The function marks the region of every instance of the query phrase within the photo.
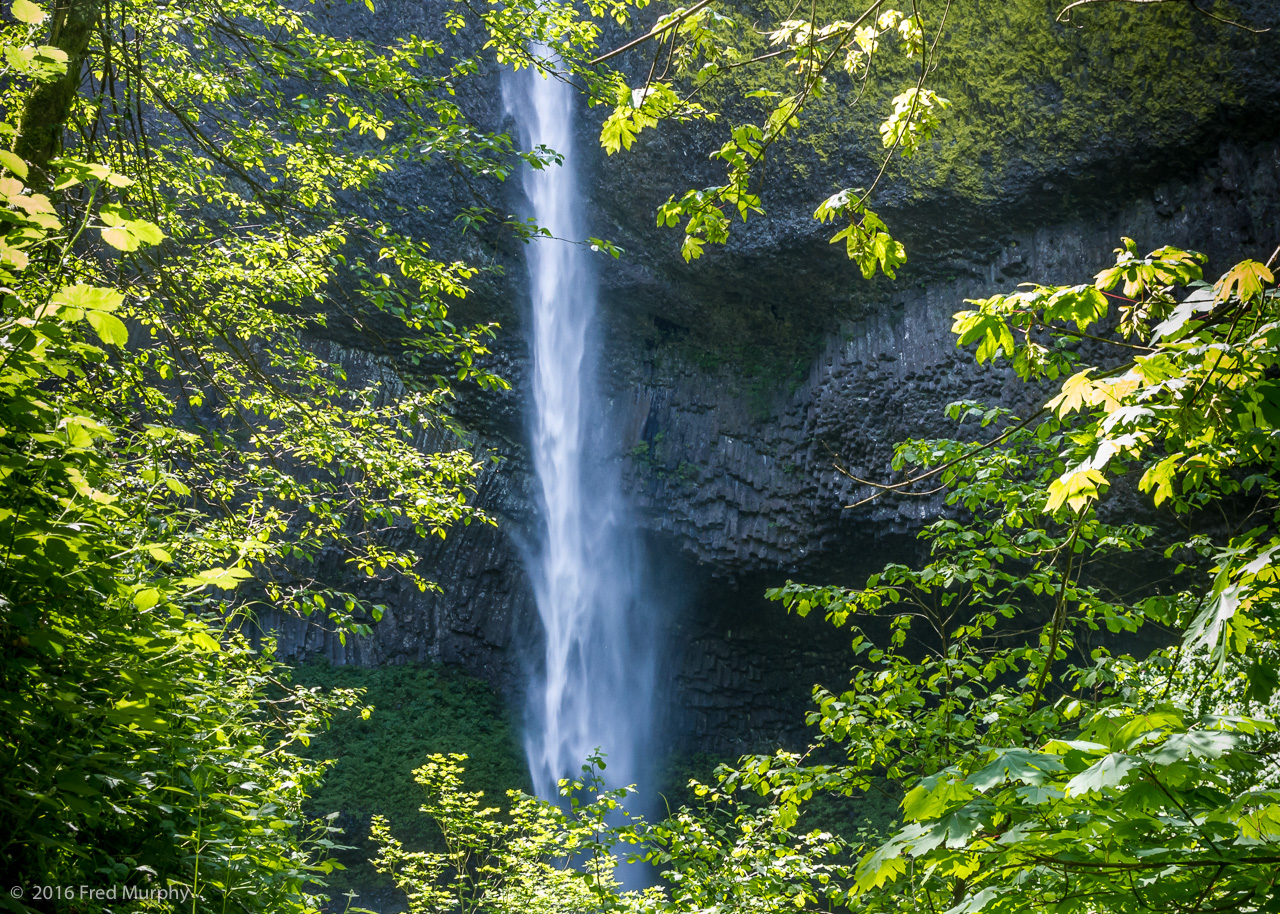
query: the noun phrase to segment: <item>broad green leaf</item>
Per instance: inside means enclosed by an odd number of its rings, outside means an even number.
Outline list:
[[[1144,754],[1144,758],[1156,765],[1167,766],[1183,761],[1198,759],[1212,760],[1221,758],[1235,749],[1241,743],[1241,735],[1230,731],[1214,730],[1193,730],[1185,732],[1173,734],[1157,749]]]
[[[1258,658],[1250,666],[1247,673],[1249,685],[1247,696],[1249,700],[1264,704],[1268,704],[1280,683],[1280,669],[1277,665]]]
[[[963,781],[945,774],[937,778],[927,779],[907,793],[902,803],[904,818],[910,821],[935,818],[941,815],[950,808],[971,798],[974,794],[974,789]]]
[[[222,648],[218,641],[205,632],[201,631],[193,631],[190,635],[190,640],[201,649],[210,652],[217,652]]]
[[[957,344],[961,346],[967,345],[975,341],[983,335],[983,324],[989,319],[981,311],[962,311],[955,314],[951,332],[958,337]]]
[[[153,588],[148,588],[140,591],[135,594],[133,600],[135,607],[140,610],[146,610],[156,606],[160,599],[160,592]]]
[[[1012,780],[1031,785],[1041,785],[1050,775],[1064,769],[1060,758],[1054,755],[1023,749],[1001,750],[993,761],[967,778],[965,782],[979,792],[983,792]]]
[[[122,226],[113,226],[100,229],[103,240],[108,244],[122,251],[129,252],[137,250],[139,246],[137,239]]]
[[[1245,595],[1244,587],[1235,583],[1225,583],[1213,592],[1184,634],[1184,642],[1189,650],[1206,650],[1219,661],[1224,658],[1235,617]]]
[[[1134,771],[1140,768],[1142,760],[1123,753],[1113,752],[1108,754],[1084,771],[1070,779],[1065,786],[1065,791],[1069,797],[1076,797],[1092,792],[1100,792],[1119,785]]]
[[[890,840],[871,853],[863,857],[856,870],[856,885],[864,891],[884,886],[906,872],[908,862],[903,858],[901,845]]]
[[[1185,455],[1177,452],[1166,457],[1149,467],[1144,473],[1139,483],[1140,490],[1144,492],[1154,492],[1154,502],[1157,507],[1174,494],[1174,474],[1180,461]]]
[[[945,914],[978,914],[991,902],[998,898],[1008,890],[988,886],[982,889],[974,895],[965,897],[962,901],[945,911]]]
[[[41,7],[29,0],[14,0],[11,9],[13,16],[21,22],[33,25],[43,22],[48,15]]]
[[[121,207],[112,205],[101,208],[100,216],[105,226],[100,230],[104,241],[117,249],[127,252],[137,251],[143,244],[152,245],[160,243],[165,237],[157,225],[145,220],[129,218],[127,212]]]
[[[1214,308],[1214,301],[1211,296],[1199,294],[1192,294],[1177,305],[1167,319],[1156,326],[1152,334],[1152,341],[1167,340],[1176,340],[1181,336],[1188,321],[1196,315],[1210,311]]]
[[[29,256],[24,250],[11,246],[1,238],[0,240],[0,264],[7,265],[16,270],[24,270],[29,264]]]
[[[125,299],[123,293],[111,288],[80,284],[61,289],[52,296],[51,301],[62,306],[86,310],[103,311],[115,311]]]
[[[27,163],[15,154],[7,150],[0,150],[0,164],[13,173],[24,180],[28,178],[28,168]]]
[[[1086,756],[1105,754],[1108,750],[1108,746],[1100,743],[1082,740],[1054,739],[1046,742],[1043,747],[1043,751],[1057,755],[1062,756],[1072,753],[1079,753]]]
[[[1077,329],[1084,330],[1104,317],[1108,311],[1108,303],[1105,295],[1094,286],[1079,286],[1061,290],[1051,296],[1045,308],[1044,317],[1045,322],[1062,321],[1070,321],[1076,324]]]
[[[1264,381],[1255,386],[1254,391],[1258,397],[1259,408],[1263,421],[1272,428],[1280,428],[1280,383],[1272,381]]]
[[[243,581],[251,578],[252,574],[245,569],[234,567],[227,568],[215,567],[201,572],[195,576],[182,579],[183,584],[200,588],[212,585],[225,590],[235,589]]]
[[[141,242],[151,245],[158,244],[164,240],[165,236],[158,226],[146,220],[133,219],[127,224],[129,229]]]
[[[1184,717],[1181,711],[1171,708],[1154,710],[1138,715],[1117,730],[1110,740],[1112,747],[1121,750],[1133,749],[1151,735],[1182,728],[1184,724]]]
[[[169,563],[173,561],[171,553],[159,545],[151,544],[146,547],[147,553],[153,558],[160,562]]]
[[[1280,803],[1275,802],[1276,798],[1272,795],[1273,802],[1259,806],[1244,813],[1238,821],[1242,844],[1274,844],[1280,836]]]
[[[103,342],[110,345],[123,346],[127,344],[128,340],[127,328],[121,320],[113,315],[102,311],[87,311],[86,316],[88,322]]]

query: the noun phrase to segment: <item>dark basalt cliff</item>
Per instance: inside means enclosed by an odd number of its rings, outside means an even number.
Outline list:
[[[626,249],[621,261],[600,260],[602,374],[616,420],[598,446],[623,465],[673,610],[656,624],[669,629],[672,733],[685,744],[720,752],[748,746],[768,736],[797,740],[804,698],[815,680],[837,685],[846,664],[843,642],[818,620],[788,619],[760,594],[788,577],[853,583],[885,562],[914,554],[913,532],[941,507],[935,501],[893,497],[846,509],[871,491],[833,468],[836,457],[855,477],[890,480],[889,455],[899,439],[954,433],[942,407],[961,397],[1026,408],[1040,397],[1002,369],[978,368],[949,335],[951,316],[969,298],[990,295],[1023,282],[1082,282],[1107,263],[1121,236],[1131,236],[1144,251],[1169,243],[1207,252],[1210,272],[1246,255],[1265,260],[1280,239],[1280,42],[1178,10],[1113,10],[1063,26],[1043,1],[958,3],[937,87],[957,104],[936,148],[890,172],[879,210],[912,258],[896,280],[865,281],[810,217],[815,204],[837,187],[866,183],[879,151],[873,128],[885,100],[872,98],[848,115],[837,91],[812,114],[824,127],[768,165],[764,195],[769,214],[738,227],[729,246],[690,266],[680,261],[676,233],[653,228],[653,207],[676,190],[715,179],[704,158],[713,137],[706,127],[673,129],[644,138],[631,153],[606,159],[593,145],[599,112],[585,116],[580,141],[594,231]],[[393,183],[384,203],[429,204],[437,215],[407,217],[443,251],[506,266],[504,276],[483,283],[458,313],[503,322],[494,365],[515,387],[509,394],[463,393],[458,413],[498,458],[483,474],[478,499],[500,523],[470,527],[420,547],[440,594],[403,587],[375,595],[390,608],[371,638],[340,641],[308,620],[276,620],[286,654],[326,654],[332,661],[377,664],[433,659],[459,663],[513,692],[519,689],[522,646],[538,638],[532,599],[520,562],[520,542],[534,520],[530,471],[522,443],[527,355],[521,336],[524,301],[519,245],[479,235],[459,240],[443,218],[455,187],[427,174]],[[380,29],[430,31],[432,6],[392,2]],[[500,121],[500,95],[492,84],[473,102],[480,120]],[[386,373],[384,359],[348,348],[342,357],[355,371]],[[1264,25],[1271,4],[1241,2],[1234,11],[1246,21]],[[518,187],[503,190],[516,209]]]
[[[1142,199],[1128,201],[1090,220],[1076,219],[1023,232],[1008,232],[996,253],[976,252],[961,278],[900,288],[863,318],[841,321],[820,352],[793,377],[767,385],[743,377],[740,366],[723,365],[709,371],[671,354],[643,364],[625,407],[629,412],[635,481],[654,528],[674,535],[686,551],[726,572],[803,566],[810,557],[835,550],[851,528],[883,534],[913,531],[937,506],[920,500],[886,497],[856,511],[841,508],[873,493],[833,467],[836,457],[855,477],[888,482],[892,446],[904,438],[950,435],[956,428],[942,413],[947,402],[969,397],[1020,409],[1039,402],[1040,391],[1019,383],[1007,369],[978,367],[969,353],[958,351],[949,326],[964,300],[1011,289],[1017,282],[1070,283],[1086,280],[1111,260],[1111,249],[1122,235],[1134,237],[1145,251],[1167,243],[1205,251],[1211,256],[1210,268],[1250,254],[1264,258],[1280,240],[1280,147],[1270,143],[1247,150],[1225,145],[1212,163],[1185,181],[1168,181]]]

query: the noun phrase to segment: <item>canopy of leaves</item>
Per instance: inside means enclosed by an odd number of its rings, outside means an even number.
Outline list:
[[[439,45],[410,35],[386,47],[317,32],[304,9],[237,2],[107,4],[76,0],[51,10],[18,0],[0,34],[0,167],[0,747],[0,845],[13,884],[88,886],[78,911],[103,907],[95,888],[181,889],[194,910],[316,910],[333,832],[325,821],[309,822],[303,803],[328,764],[303,752],[312,734],[356,698],[349,688],[322,693],[290,686],[283,669],[239,635],[261,606],[320,614],[343,633],[364,631],[382,610],[362,597],[362,583],[399,575],[431,588],[412,543],[461,523],[490,521],[469,502],[481,461],[449,415],[450,383],[505,386],[481,366],[493,326],[455,327],[446,310],[476,271],[433,259],[424,243],[350,211],[342,201],[404,164],[434,155],[466,171],[511,170],[520,159],[505,136],[474,131],[453,101],[454,82],[475,70],[466,60],[433,68]],[[357,385],[315,336],[335,316],[366,329],[377,371]],[[6,892],[0,904],[21,912],[27,902]]]

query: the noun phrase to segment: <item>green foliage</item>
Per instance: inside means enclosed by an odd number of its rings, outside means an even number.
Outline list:
[[[586,84],[590,104],[608,106],[599,140],[608,155],[630,149],[642,133],[665,122],[716,121],[721,113],[703,105],[704,90],[742,70],[784,73],[788,91],[762,89],[746,92],[741,100],[760,110],[754,121],[733,112],[723,143],[709,155],[725,167],[725,182],[676,194],[658,208],[657,225],[683,225],[682,255],[687,262],[702,256],[705,245],[727,242],[733,215],[745,221],[751,213],[764,212],[754,182],[769,149],[800,130],[805,109],[835,90],[834,75],[865,85],[872,80],[872,60],[896,50],[919,67],[920,74],[909,79],[885,115],[881,131],[890,154],[912,155],[938,126],[949,102],[924,85],[947,13],[928,23],[918,10],[909,15],[873,0],[852,19],[787,18],[763,33],[738,10],[716,11],[706,0],[662,14],[648,31],[610,52],[593,57],[605,18],[627,26],[648,0],[618,0],[577,10],[573,6],[524,2],[460,9],[450,15],[450,29],[455,32],[475,20],[484,29],[496,59],[516,67],[533,66],[552,78],[580,77]],[[651,44],[657,48],[643,80],[635,81],[606,62],[627,51]],[[889,275],[905,255],[891,240],[879,242],[879,255],[870,262],[884,264]],[[870,214],[878,226],[865,225],[872,246],[884,224]],[[864,242],[850,239],[850,256],[865,257]]]
[[[770,594],[801,614],[820,609],[837,625],[850,625],[860,664],[846,693],[816,692],[822,745],[841,747],[848,762],[830,767],[748,762],[725,778],[751,784],[780,806],[803,802],[811,784],[843,792],[883,773],[906,784],[902,827],[887,839],[863,845],[842,902],[861,909],[890,910],[911,902],[956,914],[984,911],[1270,908],[1276,897],[1273,862],[1280,839],[1273,713],[1275,623],[1276,435],[1262,405],[1280,348],[1270,268],[1246,260],[1211,288],[1200,282],[1199,257],[1167,247],[1142,258],[1129,240],[1091,286],[1039,288],[978,301],[955,317],[961,344],[978,344],[978,360],[1007,358],[1025,379],[1071,375],[1042,410],[1024,421],[974,404],[954,404],[951,417],[987,430],[975,441],[911,441],[899,447],[894,467],[915,469],[898,489],[942,483],[958,513],[925,528],[931,560],[919,570],[892,564],[858,590],[790,584]],[[1208,506],[1227,524],[1222,534],[1176,538],[1174,529],[1115,522],[1107,492],[1140,476],[1139,487],[1196,528]],[[1176,586],[1152,591],[1109,570],[1161,556],[1180,559]],[[1112,651],[1143,624],[1180,634],[1180,645],[1139,658]],[[1081,368],[1076,343],[1084,336],[1130,361]],[[860,626],[871,615],[888,620],[888,643],[875,642]]]
[[[307,760],[298,750],[337,711],[353,702],[348,692],[323,697],[289,686],[285,670],[235,637],[218,643],[219,629],[164,605],[140,612],[124,600],[101,605],[65,604],[59,609],[7,608],[2,630],[9,645],[0,668],[0,727],[4,767],[0,816],[8,874],[19,886],[82,886],[116,893],[166,891],[203,911],[230,903],[248,910],[313,911],[317,888],[336,864],[325,859],[335,843],[327,823],[309,818],[302,805],[323,774],[325,763]],[[11,900],[9,909],[27,910]]]
[[[402,526],[420,536],[443,536],[448,525],[486,519],[467,502],[478,465],[447,416],[447,376],[489,387],[504,385],[477,365],[493,327],[457,328],[447,320],[447,302],[465,294],[473,268],[433,260],[424,244],[339,207],[340,195],[370,189],[380,176],[430,154],[466,171],[483,172],[510,157],[509,140],[472,133],[453,100],[453,82],[471,71],[464,60],[441,72],[429,65],[442,51],[437,43],[409,35],[384,48],[314,31],[297,11],[223,2],[179,10],[165,3],[131,6],[129,28],[143,37],[137,62],[104,45],[102,84],[156,116],[148,136],[137,137],[126,116],[99,99],[85,101],[83,129],[145,142],[148,167],[139,183],[119,192],[122,199],[144,201],[169,237],[162,255],[134,265],[139,277],[120,312],[143,332],[126,351],[109,394],[123,411],[184,428],[170,443],[171,474],[203,508],[171,515],[171,551],[201,564],[233,564],[251,572],[256,586],[243,592],[296,611],[321,611],[344,625],[377,618],[381,609],[362,600],[357,589],[315,577],[315,560],[328,551],[369,579],[404,574],[422,588],[431,587],[412,552],[391,545],[383,532]],[[322,359],[305,335],[325,327],[335,312],[360,326],[378,315],[403,338],[394,351],[372,334],[368,343],[385,351],[384,370],[360,388],[350,382],[341,366]],[[453,444],[428,454],[417,446],[426,433]],[[222,30],[228,20],[246,23],[229,42]],[[118,239],[129,252],[133,234]],[[93,150],[110,160],[114,149]]]
[[[885,224],[877,215],[866,208],[867,192],[859,190],[841,190],[822,202],[813,216],[823,223],[841,218],[847,220],[849,224],[830,239],[833,244],[845,240],[848,258],[857,262],[865,279],[873,277],[878,266],[891,279],[896,278],[896,269],[907,261],[904,246],[892,238],[885,230]]]
[[[645,831],[646,860],[659,867],[668,888],[647,901],[644,910],[670,912],[726,909],[765,912],[800,910],[838,898],[838,887],[849,872],[840,859],[845,842],[826,831],[797,829],[797,807],[792,803],[758,804],[743,796],[731,775],[717,789],[698,784],[697,791],[708,800],[701,808],[683,808]],[[780,764],[793,764],[797,758],[781,752],[775,757]]]
[[[437,823],[443,835],[443,851],[410,852],[392,835],[391,824],[384,817],[374,817],[373,838],[382,847],[376,865],[408,893],[411,914],[490,911],[505,914],[570,914],[638,901],[653,894],[619,893],[613,847],[623,834],[607,823],[610,816],[624,815],[620,805],[628,790],[605,790],[599,775],[604,763],[597,756],[584,765],[582,778],[560,782],[563,807],[516,790],[508,791],[508,811],[484,804],[484,793],[463,789],[463,754],[435,754],[415,772],[415,780],[425,788],[426,802],[421,809]]]
[[[1030,161],[1036,174],[1073,173],[1108,159],[1115,147],[1184,149],[1211,130],[1225,108],[1242,115],[1250,109],[1245,83],[1253,59],[1269,53],[1257,35],[1223,26],[1223,14],[1169,5],[1135,11],[1131,2],[1089,4],[1057,18],[1061,5],[1038,0],[976,0],[962,4],[923,1],[899,10],[882,0],[841,0],[808,8],[774,0],[727,6],[704,0],[660,14],[647,31],[593,58],[601,28],[586,15],[516,3],[476,14],[505,59],[570,70],[587,85],[591,102],[606,107],[600,142],[609,155],[632,147],[647,131],[695,120],[713,122],[720,136],[704,151],[725,170],[723,182],[677,191],[659,208],[658,225],[683,227],[682,255],[689,261],[728,239],[733,218],[764,212],[764,162],[771,158],[805,178],[814,159],[875,175],[855,194],[867,205],[884,177],[902,186],[907,201],[942,194],[980,203],[1001,199],[1017,186]],[[569,44],[558,62],[516,48],[522,16],[539,42]],[[594,15],[629,24],[635,15],[620,2]],[[787,145],[804,147],[803,155],[784,158]]]
[[[63,159],[52,183],[56,188],[84,187],[83,205],[55,207],[49,197],[22,186],[34,169],[10,152],[1,160],[11,177],[0,178],[4,315],[0,320],[0,536],[6,546],[0,568],[0,826],[8,874],[18,887],[73,886],[119,893],[174,893],[199,911],[233,905],[248,910],[298,911],[315,909],[314,886],[334,865],[325,861],[328,826],[306,820],[301,804],[326,766],[302,758],[296,750],[354,697],[340,690],[324,698],[292,687],[268,654],[256,654],[228,627],[227,604],[202,590],[234,587],[247,571],[178,562],[158,530],[191,493],[167,468],[176,429],[122,423],[111,389],[127,359],[122,291],[94,282],[98,269],[76,247],[90,232],[121,251],[164,241],[155,225],[117,204],[94,206],[94,200],[133,183],[107,166]],[[4,33],[9,62],[31,60],[27,33]],[[18,66],[19,74],[33,80],[57,78],[57,72]],[[5,907],[27,911],[21,900],[6,894]],[[81,910],[99,910],[102,904],[84,901]]]
[[[343,203],[400,167],[437,163],[485,181],[558,160],[554,149],[524,151],[467,123],[455,92],[488,61],[576,73],[611,111],[601,141],[616,152],[662,121],[713,120],[712,85],[734,71],[773,66],[783,77],[747,95],[713,154],[725,182],[671,197],[658,220],[684,228],[687,261],[761,207],[759,166],[839,84],[866,87],[887,159],[928,150],[950,102],[929,85],[949,10],[900,12],[874,0],[848,17],[783,18],[763,31],[701,3],[666,15],[636,43],[658,48],[644,82],[633,85],[596,54],[602,18],[627,26],[640,2],[506,3],[451,11],[450,32],[479,20],[487,39],[477,56],[446,58],[440,43],[408,34],[384,46],[314,30],[307,10],[230,0],[108,4],[70,0],[51,18],[31,0],[15,0],[1,36],[0,316],[0,767],[3,850],[18,883],[156,886],[188,892],[192,910],[314,911],[331,827],[307,821],[305,800],[325,766],[298,750],[353,694],[299,689],[234,633],[256,605],[319,613],[357,633],[382,612],[360,584],[397,575],[434,587],[406,542],[487,518],[468,501],[480,463],[449,414],[450,382],[504,387],[482,364],[493,326],[456,327],[447,311],[477,273]],[[458,758],[436,755],[418,774],[442,844],[408,851],[375,819],[381,867],[412,892],[417,910],[630,907],[643,910],[927,907],[931,910],[1274,907],[1275,845],[1280,836],[1271,716],[1249,703],[1275,700],[1276,420],[1280,420],[1274,279],[1269,266],[1245,261],[1200,295],[1179,298],[1171,288],[1198,280],[1197,259],[1166,248],[1143,259],[1129,242],[1093,285],[992,297],[956,319],[981,361],[1007,357],[1027,379],[1072,375],[1041,412],[1023,421],[962,404],[954,416],[982,421],[976,440],[907,442],[896,461],[946,485],[957,514],[926,529],[932,560],[921,570],[892,565],[859,590],[788,585],[774,596],[855,627],[865,614],[888,618],[886,644],[854,631],[861,664],[847,693],[818,695],[819,751],[747,758],[662,823],[615,828],[622,792],[601,792],[593,759],[558,807],[515,794],[502,814],[463,787]],[[887,776],[906,784],[900,829],[843,836],[804,824],[803,809],[821,794],[853,795]],[[860,191],[841,191],[819,207],[865,275],[893,274],[906,255]],[[1104,500],[1130,472],[1163,508],[1194,523],[1204,508],[1221,510],[1228,533],[1178,539],[1107,515]],[[1173,593],[1117,594],[1101,566],[1162,549],[1184,574]],[[358,387],[312,342],[336,316],[380,353],[373,379]],[[640,853],[663,868],[666,891],[619,893],[613,851],[618,840],[648,842]],[[1098,639],[1155,622],[1180,633],[1181,646],[1140,659],[1114,654]],[[1082,337],[1121,348],[1132,361],[1081,367],[1070,344]],[[1111,325],[1108,296],[1121,287],[1128,302]],[[506,219],[525,238],[541,230]],[[496,215],[476,206],[468,225]]]
[[[1116,149],[1162,150],[1161,162],[1185,149],[1191,138],[1215,134],[1224,117],[1245,116],[1258,99],[1249,95],[1248,75],[1254,55],[1265,55],[1267,38],[1227,27],[1180,5],[1094,4],[1075,10],[1068,23],[1054,18],[1065,4],[1040,0],[975,0],[950,6],[926,85],[950,101],[943,127],[910,161],[899,157],[888,164],[885,177],[909,201],[944,198],[981,205],[1002,201],[1023,190],[1021,179],[1028,168],[1041,175],[1073,174],[1111,162]],[[798,181],[838,172],[851,165],[874,174],[884,161],[873,152],[882,145],[881,128],[897,94],[915,84],[918,74],[909,57],[879,53],[873,78],[864,84],[836,83],[837,90],[811,100],[793,143],[798,153],[786,163]],[[746,67],[707,88],[698,96],[709,109],[732,108],[746,93],[764,88],[784,93],[794,84],[782,72]],[[750,16],[761,22],[789,17],[792,4],[756,0]],[[853,18],[866,4],[838,2],[829,7],[832,16]],[[918,7],[931,32],[945,3],[922,3]],[[862,91],[858,105],[849,105],[849,95]]]
[[[760,89],[746,92],[744,100],[761,107],[759,122],[731,122],[726,142],[709,157],[724,163],[726,183],[675,194],[658,209],[658,226],[684,224],[683,258],[688,262],[701,256],[705,245],[727,242],[733,213],[745,221],[751,213],[764,213],[754,181],[769,149],[802,129],[801,116],[814,101],[834,91],[836,73],[865,85],[872,78],[872,59],[892,48],[921,63],[921,77],[897,97],[881,128],[885,148],[909,158],[940,123],[940,114],[950,103],[922,85],[936,44],[925,42],[923,17],[917,12],[909,16],[876,0],[852,20],[786,19],[767,33],[769,50],[760,49],[755,27],[745,28],[740,16],[716,14],[706,3],[676,10],[656,22],[649,34],[660,46],[670,46],[665,68],[655,76],[657,57],[641,87],[632,89],[619,74],[611,74],[612,93],[595,92],[595,101],[614,105],[604,124],[600,140],[609,154],[630,147],[640,130],[666,120],[716,119],[716,113],[691,100],[738,69],[767,67],[786,74],[787,91]],[[838,213],[851,221],[832,241],[847,239],[848,252],[869,279],[878,265],[891,277],[905,258],[904,250],[883,231],[885,223],[865,208],[870,192],[843,190],[818,208],[815,218],[824,221]],[[945,12],[935,27],[941,30]]]
[[[441,850],[440,832],[432,821],[418,814],[423,796],[411,773],[425,756],[454,751],[463,752],[471,759],[466,772],[465,785],[490,797],[503,797],[508,789],[527,786],[527,769],[513,724],[497,696],[483,683],[445,666],[398,666],[367,669],[347,666],[307,665],[297,669],[293,677],[301,686],[329,691],[356,690],[372,712],[368,715],[346,714],[338,716],[327,731],[313,740],[307,757],[334,760],[320,788],[312,793],[307,808],[315,818],[339,813],[333,823],[343,829],[342,841],[353,849],[335,853],[347,870],[329,878],[331,896],[351,890],[365,896],[390,882],[374,873],[370,862],[375,854],[368,837],[370,817],[380,814],[394,824],[396,833],[410,851]]]
[[[829,833],[846,842],[855,842],[870,834],[887,837],[900,821],[901,792],[893,782],[875,778],[867,790],[852,793],[816,792],[799,807],[798,826],[807,831],[816,830]],[[700,791],[706,784],[716,784],[717,773],[730,773],[739,759],[695,753],[677,755],[668,760],[657,786],[668,812],[684,807],[693,810],[703,808],[710,793]],[[769,798],[744,793],[739,799],[747,803],[766,804]]]
[[[114,289],[82,283],[50,285],[37,268],[51,256],[69,258],[70,239],[87,230],[129,229],[142,243],[154,236],[150,227],[118,208],[107,219],[82,212],[68,230],[42,194],[23,194],[17,177],[0,179],[9,206],[0,211],[6,229],[0,278],[5,294],[0,330],[0,474],[0,537],[6,545],[0,572],[0,825],[9,874],[18,886],[65,885],[180,893],[197,910],[233,903],[250,910],[306,910],[315,907],[308,886],[333,867],[316,853],[331,844],[326,825],[307,821],[301,804],[326,766],[303,759],[295,750],[354,697],[344,690],[322,697],[289,686],[281,668],[226,629],[225,603],[198,595],[209,582],[224,586],[238,569],[205,568],[200,578],[185,577],[149,526],[183,490],[156,469],[168,437],[164,429],[148,430],[125,445],[113,413],[97,396],[103,376],[115,367],[105,348],[125,343],[128,331],[115,315],[124,296]],[[120,175],[96,168],[91,180],[119,187]],[[5,157],[5,168],[19,176],[25,163]],[[20,900],[5,898],[7,908],[26,911]]]
[[[1199,281],[1199,257],[1167,247],[1142,258],[1128,241],[1091,287],[1043,288],[988,299],[957,315],[956,332],[985,359],[1008,358],[1027,379],[1074,373],[1044,408],[1025,420],[977,403],[955,403],[948,413],[971,432],[969,439],[912,441],[899,445],[894,466],[910,474],[896,489],[941,484],[954,511],[922,531],[931,556],[921,568],[890,564],[858,589],[789,584],[769,594],[800,614],[821,610],[834,625],[849,627],[858,663],[847,691],[815,690],[818,742],[807,752],[753,756],[717,770],[714,784],[691,783],[694,797],[656,824],[634,822],[616,832],[660,871],[665,887],[631,897],[606,884],[578,907],[658,911],[900,910],[903,906],[959,914],[981,911],[1271,910],[1276,902],[1275,862],[1280,845],[1280,786],[1276,782],[1276,628],[1277,472],[1267,386],[1280,346],[1271,268],[1246,260],[1210,288]],[[555,909],[564,872],[545,869],[552,847],[534,840],[523,863],[492,849],[510,838],[472,797],[430,804],[445,833],[460,828],[457,847],[485,855],[463,897],[453,894],[462,857],[390,857],[427,910],[507,905],[506,885]],[[1139,524],[1106,506],[1108,490],[1139,475],[1144,489],[1166,491],[1164,505],[1196,525],[1205,506],[1215,507],[1229,528],[1219,537]],[[823,797],[854,797],[884,783],[902,784],[901,819],[833,833],[804,815]],[[1138,658],[1119,650],[1142,626],[1181,634],[1180,644]],[[1104,368],[1078,366],[1080,335],[1133,359]],[[1134,567],[1179,558],[1174,587],[1144,588]],[[420,774],[442,797],[454,791],[438,761]],[[1109,294],[1124,282],[1123,308],[1108,325]]]
[[[364,817],[377,813],[397,821],[399,834],[416,847],[431,842],[439,833],[429,829],[415,830],[411,815],[422,803],[411,772],[420,759],[448,748],[463,751],[468,756],[467,785],[493,796],[503,796],[508,789],[523,786],[528,777],[522,751],[517,741],[514,726],[498,697],[486,684],[448,667],[411,665],[374,668],[338,667],[312,664],[298,668],[293,677],[302,686],[330,691],[357,690],[372,714],[340,716],[327,731],[312,742],[311,755],[336,760],[321,789],[312,796],[315,810],[326,814],[335,810]]]
[[[341,199],[402,164],[437,156],[470,174],[515,167],[510,140],[472,131],[452,101],[453,81],[473,71],[465,61],[444,73],[428,66],[440,47],[411,35],[386,48],[318,33],[296,10],[238,2],[136,3],[122,9],[82,0],[60,6],[45,46],[43,9],[21,0],[1,34],[0,137],[13,147],[0,154],[0,543],[0,841],[13,885],[117,889],[105,899],[75,899],[76,910],[99,910],[122,901],[119,890],[175,892],[191,910],[315,911],[324,876],[336,868],[329,824],[310,821],[303,805],[327,766],[302,750],[353,694],[296,689],[267,653],[253,653],[237,633],[256,604],[327,614],[346,631],[361,631],[381,610],[362,599],[358,580],[401,574],[430,587],[406,542],[485,517],[467,502],[479,464],[448,415],[448,380],[504,386],[479,365],[491,327],[461,328],[448,321],[447,302],[464,294],[473,268],[432,259],[424,244],[343,209]],[[367,342],[382,351],[380,374],[359,388],[311,342],[335,312],[355,326],[399,327],[408,341],[394,348],[375,334]],[[70,88],[66,109],[48,104],[50,86]],[[318,560],[356,573],[320,577]],[[11,910],[30,910],[8,892],[0,901]]]
[[[682,104],[681,99],[669,85],[661,84],[633,90],[618,76],[616,86],[616,108],[605,120],[601,128],[600,141],[607,154],[611,155],[621,150],[629,150],[640,132],[645,128],[656,127],[661,120],[671,119],[685,121],[708,115],[702,107],[694,103]]]

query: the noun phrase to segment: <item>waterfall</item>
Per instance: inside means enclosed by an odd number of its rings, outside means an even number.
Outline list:
[[[620,485],[617,439],[598,385],[597,285],[590,254],[581,243],[587,234],[575,163],[573,131],[575,99],[571,85],[530,68],[504,76],[504,100],[520,129],[527,149],[543,144],[563,156],[562,165],[524,171],[524,188],[536,223],[555,237],[533,239],[526,249],[532,301],[531,344],[533,362],[531,440],[543,524],[526,557],[545,637],[543,656],[532,665],[525,744],[536,793],[554,798],[559,778],[576,776],[588,756],[598,747],[607,755],[609,787],[642,781],[650,743],[654,700],[657,621],[645,592],[643,548]]]

